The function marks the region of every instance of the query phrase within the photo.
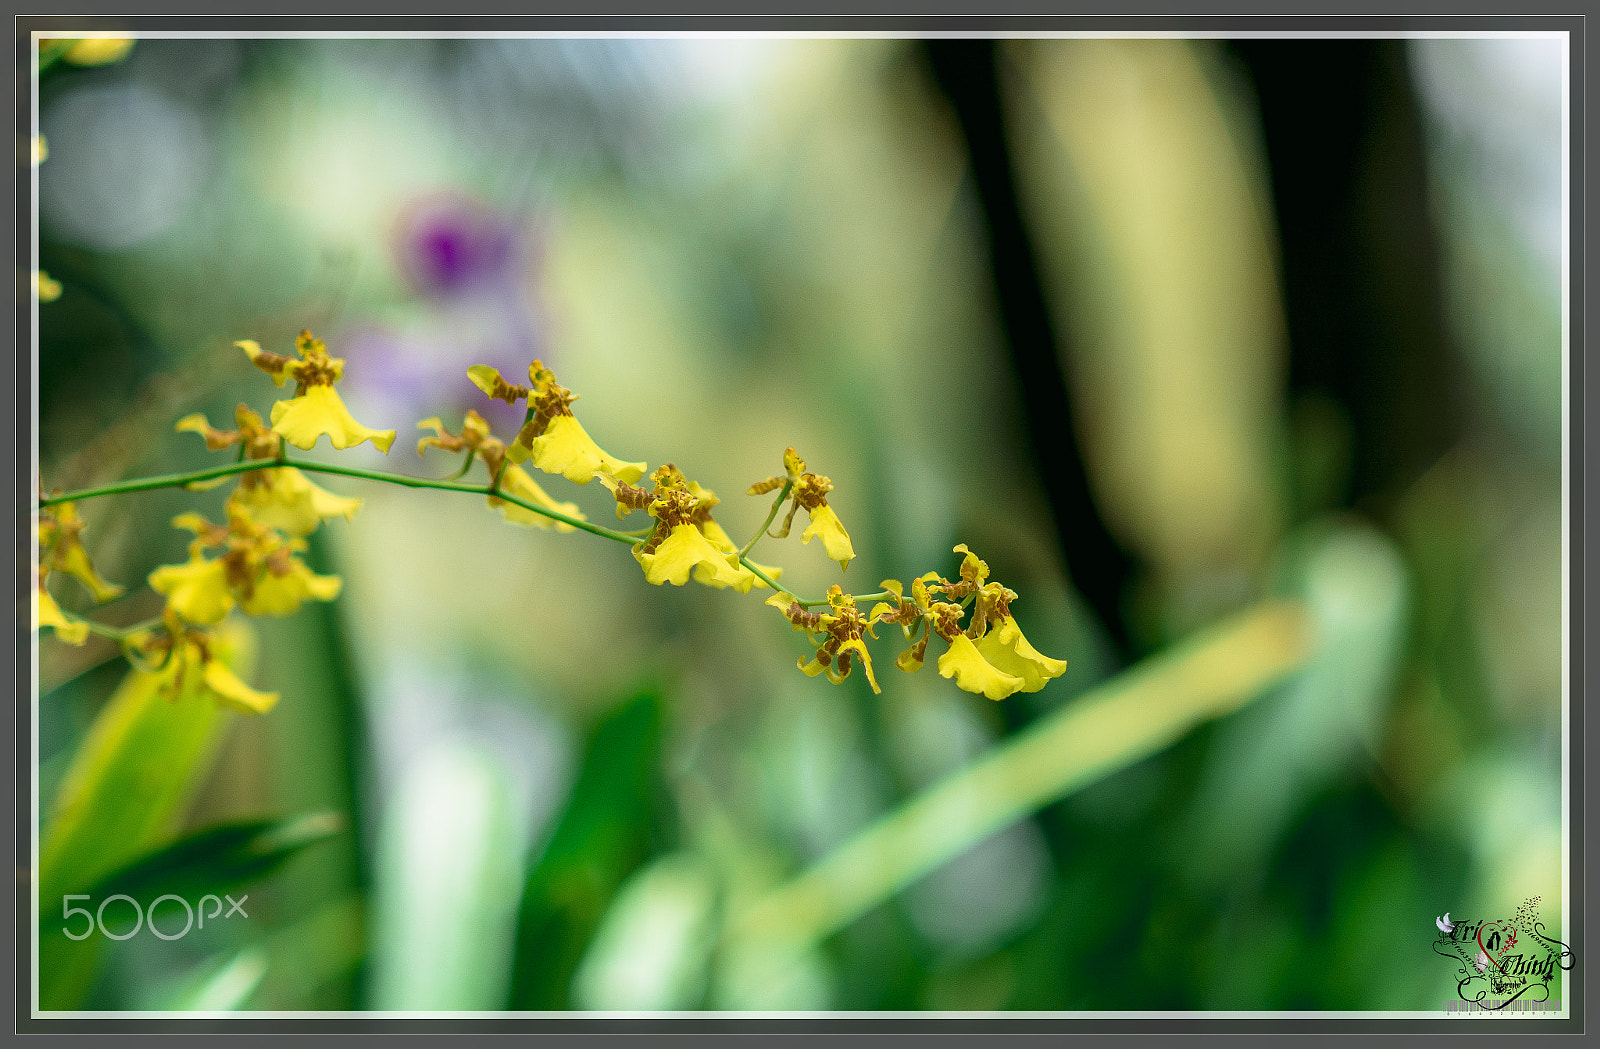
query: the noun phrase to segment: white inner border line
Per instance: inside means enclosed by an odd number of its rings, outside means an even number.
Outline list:
[[[81,31],[35,31],[31,34],[30,249],[30,314],[31,492],[39,491],[39,164],[31,162],[31,150],[39,135],[39,45],[41,40],[133,37],[137,39],[416,39],[1282,39],[1421,40],[1444,39],[1559,39],[1564,41],[1562,85],[1562,305],[1561,328],[1562,378],[1562,714],[1562,940],[1570,946],[1570,819],[1570,271],[1570,31],[1369,30],[1173,31],[930,31],[915,33],[884,31],[566,31],[510,30],[424,31],[347,30],[161,31],[145,32]],[[31,1015],[35,1018],[150,1018],[195,1017],[286,1018],[355,1017],[370,1018],[591,1016],[597,1018],[648,1017],[863,1017],[1128,1018],[1147,1017],[1198,1018],[1440,1018],[1454,1015],[1442,1012],[1008,1012],[986,1013],[889,1012],[762,1013],[708,1012],[673,1013],[579,1012],[532,1013],[386,1012],[226,1012],[222,1013],[39,1011],[39,907],[39,643],[37,629],[30,629],[31,724],[30,729],[31,785]],[[30,569],[36,579],[38,567],[38,509],[30,515]],[[1570,1016],[1570,993],[1563,998],[1562,1019]],[[282,18],[351,16],[273,15]],[[30,602],[36,625],[37,602]]]

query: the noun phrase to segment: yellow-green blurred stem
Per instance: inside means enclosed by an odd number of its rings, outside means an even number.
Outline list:
[[[788,497],[793,487],[793,481],[786,481],[774,501],[765,520],[750,539],[739,552],[740,561],[749,566],[745,559],[762,536],[766,534],[777,514]]]
[[[1165,748],[1200,723],[1233,712],[1304,665],[1313,640],[1305,608],[1296,603],[1269,600],[1218,625],[1090,690],[867,828],[799,876],[738,910],[724,934],[733,942],[775,942],[798,948],[823,940],[928,873],[1004,827],[1047,804]]]

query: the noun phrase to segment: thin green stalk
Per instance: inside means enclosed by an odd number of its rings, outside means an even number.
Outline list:
[[[90,633],[122,643],[132,631],[128,629],[114,627],[107,624],[85,619],[78,620],[85,625]]]
[[[884,600],[894,595],[886,591],[880,591],[875,593],[864,595],[854,595],[853,600],[858,603],[864,603]],[[802,607],[812,607],[830,604],[827,598],[806,601],[796,599]]]
[[[473,464],[476,454],[476,450],[468,448],[466,456],[460,469],[448,479],[451,480],[458,480],[466,475]]]
[[[789,592],[765,573],[761,568],[750,561],[741,553],[738,561],[776,592],[784,593]]]
[[[80,619],[91,633],[122,643],[139,633],[161,623],[160,617],[154,617],[123,627],[117,627],[87,619]]]
[[[493,496],[583,531],[630,545],[636,541],[634,537],[545,508],[489,486],[460,483],[456,481],[414,477],[352,467],[284,459],[255,460],[184,473],[138,479],[49,496],[38,501],[40,507],[104,496],[182,486],[201,481],[258,470],[288,466],[309,472],[331,474],[406,486]]]
[[[878,821],[790,882],[735,910],[725,934],[734,944],[776,943],[798,949],[826,938],[927,873],[1029,813],[1164,748],[1201,722],[1233,712],[1305,664],[1313,643],[1305,609],[1295,602],[1268,601],[1204,632],[1093,689]]]
[[[290,467],[309,472],[338,475],[411,487],[493,496],[576,529],[631,546],[651,530],[624,532],[593,524],[527,501],[498,489],[506,463],[490,485],[467,484],[454,480],[464,475],[473,462],[470,455],[462,470],[446,479],[424,478],[344,466],[289,459],[280,445],[279,457],[272,459],[245,461],[183,473],[136,479],[42,497],[38,502],[38,508],[106,496],[177,487],[257,470]],[[740,552],[739,561],[776,592],[789,592]],[[785,485],[756,538],[765,533],[791,485]],[[827,605],[827,598],[799,601],[804,608]],[[857,599],[864,601],[881,600],[890,595],[880,592]],[[745,547],[746,552],[755,542],[754,538]]]
[[[276,460],[253,460],[179,474],[162,475],[125,481],[44,497],[39,500],[38,507],[43,508],[65,502],[74,502],[97,497],[182,486],[192,483],[267,468],[274,468],[283,465]]]
[[[751,538],[739,551],[739,557],[742,562],[754,547],[760,538],[764,536],[792,489],[794,482],[790,480],[784,483],[772,505],[764,522]]]

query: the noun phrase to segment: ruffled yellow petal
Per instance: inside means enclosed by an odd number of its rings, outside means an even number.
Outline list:
[[[198,554],[185,564],[159,566],[147,579],[152,589],[167,596],[167,606],[188,623],[200,625],[214,624],[221,621],[233,606],[234,598],[229,588],[224,564],[219,560],[208,561]]]
[[[1067,666],[1065,661],[1045,656],[1034,649],[1024,636],[1014,618],[1007,616],[994,626],[976,644],[976,649],[987,662],[1001,672],[1020,678],[1024,682],[1019,691],[1038,692],[1050,680],[1063,674]]]
[[[971,640],[964,634],[959,634],[937,663],[941,677],[953,678],[958,687],[970,692],[984,695],[993,700],[1000,700],[1019,690],[1024,684],[1023,679],[997,669],[986,661]]]
[[[396,436],[396,430],[376,430],[363,426],[352,417],[334,387],[329,384],[309,387],[301,396],[276,402],[271,411],[272,429],[291,444],[303,449],[311,449],[320,435],[327,434],[334,448],[346,449],[369,439],[382,452],[387,453]]]
[[[501,479],[501,490],[537,505],[556,511],[578,520],[586,520],[585,516],[575,503],[554,501],[520,466],[507,465]],[[506,521],[516,524],[536,527],[547,530],[553,528],[559,532],[572,532],[573,527],[509,502],[490,496],[489,504],[499,510]]]
[[[74,542],[64,546],[58,546],[51,567],[56,570],[70,575],[84,583],[91,591],[97,603],[102,603],[123,593],[126,588],[105,580],[94,570],[86,551],[80,543]]]
[[[294,614],[304,602],[309,600],[330,601],[338,596],[342,588],[342,579],[337,576],[321,576],[311,572],[301,561],[291,560],[289,572],[279,575],[268,569],[256,583],[249,597],[241,603],[241,608],[249,615],[282,617]]]
[[[519,443],[513,443],[507,450],[514,463],[528,457],[537,468],[549,473],[560,474],[580,485],[589,483],[597,472],[603,472],[631,485],[645,473],[646,463],[627,463],[612,457],[599,448],[574,416],[562,415],[552,420],[544,432],[525,448]]]
[[[241,485],[229,499],[244,510],[257,524],[293,535],[306,535],[316,530],[323,520],[339,517],[350,519],[363,504],[359,498],[338,496],[318,486],[297,468],[285,467],[261,471],[257,483],[248,487]]]
[[[360,498],[339,496],[324,489],[307,479],[297,470],[286,468],[289,473],[298,475],[309,495],[311,507],[316,516],[324,520],[339,516],[349,521],[359,509],[363,502]]]
[[[739,548],[715,520],[707,520],[700,525],[703,534],[715,545],[726,553],[737,553]]]
[[[248,713],[264,714],[276,705],[280,697],[278,693],[257,691],[249,687],[220,660],[213,659],[206,662],[203,677],[204,684],[222,702]]]
[[[842,569],[846,569],[854,554],[850,539],[837,515],[830,506],[824,504],[808,511],[811,521],[801,536],[802,544],[808,544],[813,537],[821,537],[828,557],[840,563]]]
[[[44,587],[36,588],[35,630],[48,626],[53,628],[57,638],[73,645],[81,645],[85,643],[89,628],[85,622],[70,619],[63,613],[49,592]]]
[[[693,524],[676,525],[668,537],[652,553],[643,553],[640,548],[635,548],[635,557],[644,568],[648,582],[655,584],[685,585],[692,572],[698,582],[718,588],[741,585],[745,577],[753,578],[749,572],[730,564],[727,555],[718,549]]]

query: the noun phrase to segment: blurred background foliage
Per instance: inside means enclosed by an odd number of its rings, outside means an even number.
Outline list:
[[[244,337],[281,351],[307,326],[347,360],[345,393],[357,418],[402,432],[388,460],[365,446],[340,461],[434,476],[403,435],[418,419],[476,408],[507,433],[518,420],[464,380],[474,362],[515,374],[538,355],[581,395],[585,426],[618,455],[674,462],[724,496],[718,519],[742,538],[766,510],[738,493],[775,470],[788,443],[831,478],[859,555],[852,587],[954,566],[951,544],[968,541],[1022,597],[1015,612],[1036,647],[1071,664],[1047,689],[992,705],[927,672],[835,687],[793,671],[799,641],[751,600],[645,584],[631,558],[588,537],[509,529],[475,499],[347,482],[364,509],[317,534],[313,567],[345,576],[343,596],[240,637],[241,669],[284,701],[266,717],[180,717],[129,692],[112,644],[40,644],[39,785],[47,821],[88,753],[124,753],[140,829],[101,855],[93,822],[66,826],[44,882],[88,885],[142,855],[120,884],[244,884],[250,916],[171,943],[144,935],[73,954],[46,936],[43,1001],[63,1007],[261,1009],[1438,1009],[1456,977],[1430,949],[1434,916],[1505,917],[1534,894],[1551,929],[1562,928],[1564,43],[1557,39],[1367,41],[582,39],[334,40],[141,39],[126,54],[51,61],[40,76],[39,259],[62,293],[39,308],[39,463],[51,490],[207,465],[213,459],[172,421],[273,398],[229,344]],[[818,941],[733,958],[718,936],[729,907],[808,869],[929,788],[1153,654],[1273,593],[1302,596],[1318,624],[1317,651],[1285,685],[985,837]],[[96,564],[131,585],[185,549],[169,518],[222,496],[159,491],[83,503]],[[836,580],[827,561],[770,541],[760,549],[805,594]],[[126,624],[159,612],[157,596],[137,586],[98,615]],[[611,516],[604,491],[567,492],[596,521]]]

